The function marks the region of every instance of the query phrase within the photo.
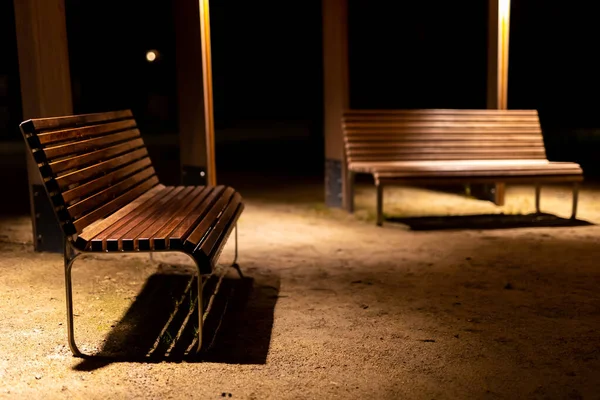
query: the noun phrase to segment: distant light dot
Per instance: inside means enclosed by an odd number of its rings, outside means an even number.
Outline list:
[[[205,172],[203,171],[201,171],[200,174],[201,177],[204,177],[205,176]]]
[[[153,62],[156,60],[157,56],[157,52],[155,50],[151,50],[146,53],[146,60],[149,62]]]

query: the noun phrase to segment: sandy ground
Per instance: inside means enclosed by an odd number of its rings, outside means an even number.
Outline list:
[[[600,189],[586,186],[580,196],[580,218],[590,223],[575,227],[555,218],[553,227],[543,227],[543,221],[530,218],[529,228],[507,228],[506,216],[485,221],[498,229],[481,229],[476,218],[469,229],[411,230],[406,223],[387,223],[380,229],[373,223],[374,191],[371,186],[359,186],[356,216],[325,208],[320,202],[321,185],[279,186],[268,192],[242,190],[248,206],[239,223],[240,260],[246,279],[230,275],[218,301],[226,311],[216,335],[207,335],[211,345],[203,360],[159,355],[147,360],[132,357],[146,348],[168,308],[175,307],[187,270],[157,264],[144,255],[85,257],[74,268],[77,341],[88,354],[122,354],[111,358],[73,358],[67,346],[62,256],[32,252],[28,217],[5,218],[0,224],[0,322],[0,398],[175,399],[201,398],[282,399],[446,399],[526,398],[531,399],[600,399],[600,228]],[[533,188],[510,186],[504,208],[448,192],[403,188],[386,191],[386,214],[400,218],[436,215],[527,213],[533,212]],[[566,218],[570,212],[570,195],[567,187],[553,187],[543,190],[542,210]],[[175,263],[182,259],[162,254],[157,260]],[[230,244],[222,257],[225,262],[233,257]],[[434,226],[444,227],[446,219],[436,219]]]

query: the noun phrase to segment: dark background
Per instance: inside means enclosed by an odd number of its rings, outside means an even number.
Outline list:
[[[261,139],[272,144],[298,134],[310,144],[301,149],[312,165],[322,171],[323,159],[322,42],[321,1],[231,1],[211,2],[215,110],[217,141],[241,142]],[[356,108],[486,108],[487,22],[487,0],[396,2],[381,0],[349,0],[349,21],[351,105]],[[68,34],[75,113],[132,108],[146,136],[166,138],[177,144],[177,111],[173,1],[66,0]],[[594,50],[600,38],[593,2],[582,1],[512,0],[508,108],[534,108],[539,110],[549,158],[581,162],[588,175],[593,174],[600,135],[598,112],[600,79]],[[12,0],[0,0],[0,143],[21,141],[17,124],[22,120]],[[161,56],[158,62],[148,64],[144,54],[151,49],[157,49]]]

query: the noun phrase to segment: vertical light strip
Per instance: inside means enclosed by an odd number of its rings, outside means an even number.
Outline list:
[[[510,0],[499,0],[498,5],[498,71],[498,109],[507,109],[508,78],[509,48],[510,15]]]
[[[210,28],[210,23],[209,0],[199,0],[200,20],[201,37],[203,82],[204,100],[206,138],[207,164],[207,183],[210,185],[216,185],[215,141],[214,136],[214,116],[213,99],[211,49]]]

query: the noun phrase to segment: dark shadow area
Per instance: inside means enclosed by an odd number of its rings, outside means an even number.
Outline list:
[[[203,330],[203,348],[201,354],[196,354],[198,322],[197,304],[195,300],[197,291],[197,278],[190,274],[170,274],[161,272],[151,276],[128,310],[106,337],[101,348],[96,354],[83,356],[83,361],[73,368],[82,371],[92,371],[116,362],[138,362],[147,363],[170,362],[201,362],[205,361],[236,364],[264,364],[269,350],[274,310],[279,291],[279,280],[276,276],[268,279],[269,284],[256,282],[254,278],[228,274],[219,282],[218,277],[211,277],[205,284],[203,292],[204,309],[210,308]],[[211,295],[218,287],[218,294],[210,301]]]
[[[595,225],[589,222],[577,219],[566,219],[551,214],[541,213],[534,213],[525,215],[490,214],[480,215],[449,216],[415,217],[409,217],[405,218],[395,217],[386,218],[386,222],[400,223],[409,226],[411,230],[420,231],[443,230],[481,230],[504,229],[539,227],[563,227],[586,226]]]

